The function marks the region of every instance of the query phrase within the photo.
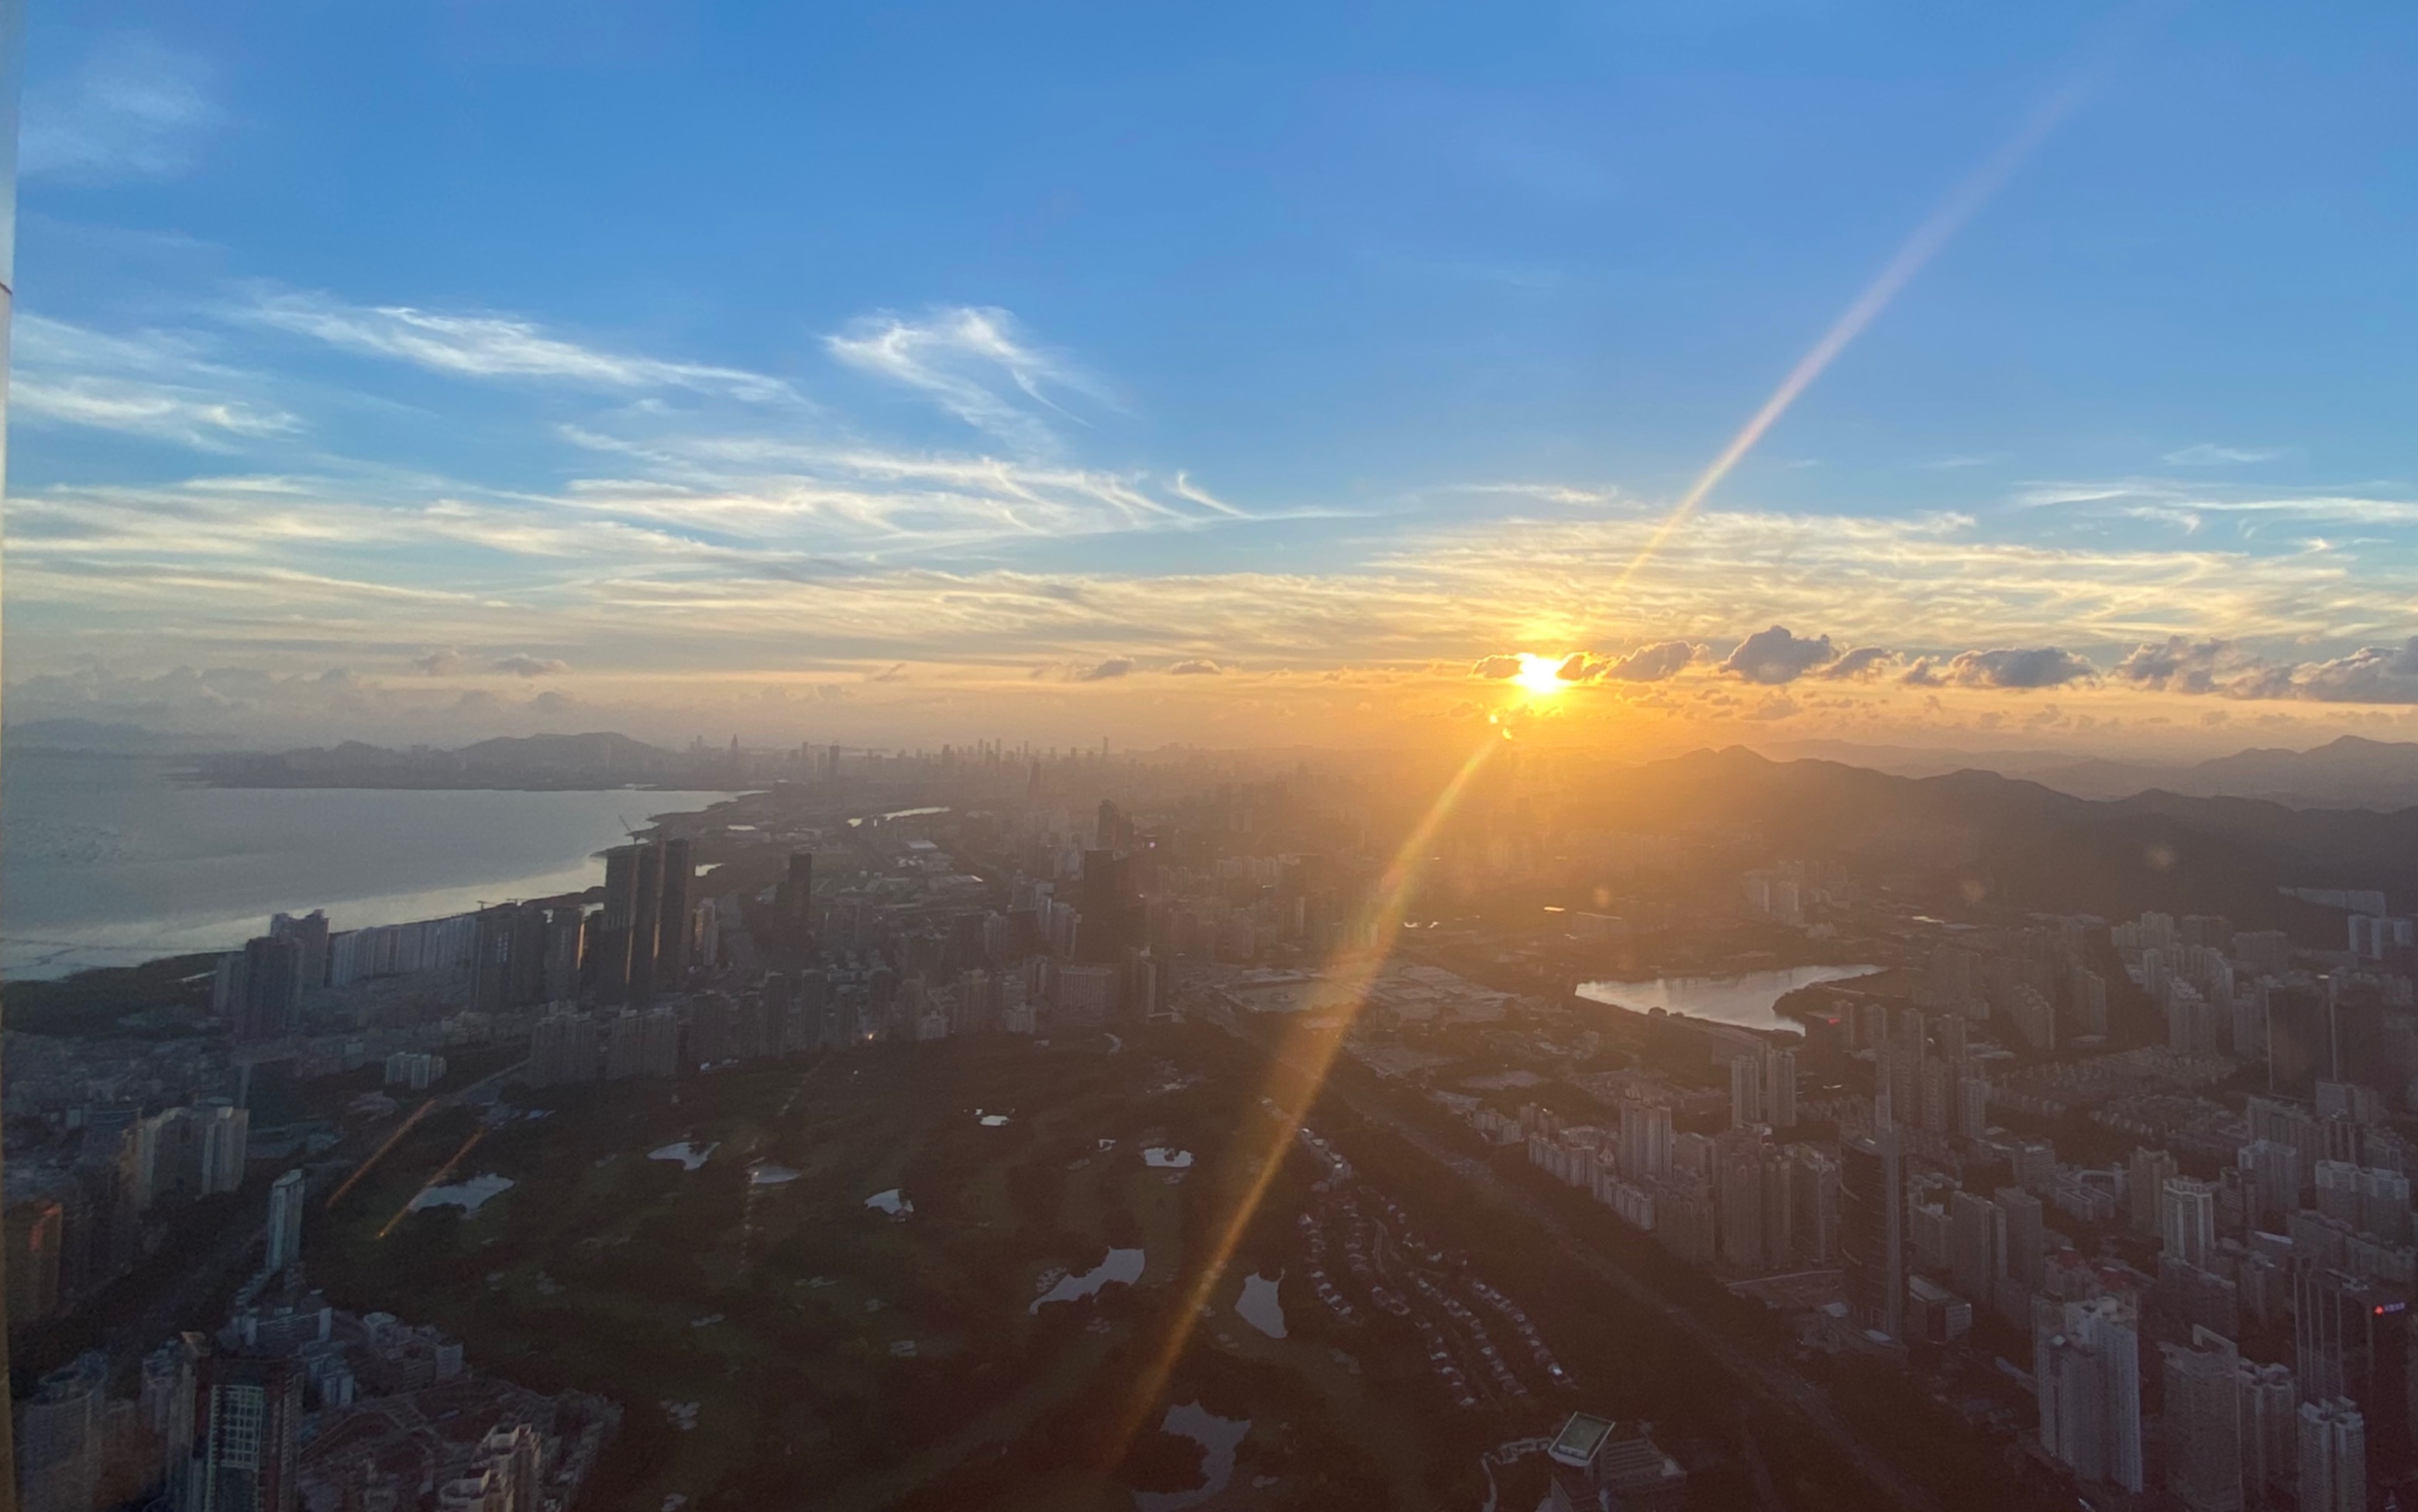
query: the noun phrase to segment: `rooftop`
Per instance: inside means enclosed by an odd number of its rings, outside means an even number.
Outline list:
[[[1614,1426],[1611,1421],[1584,1413],[1573,1413],[1548,1449],[1549,1457],[1557,1462],[1573,1467],[1584,1467],[1592,1460],[1611,1433]]]

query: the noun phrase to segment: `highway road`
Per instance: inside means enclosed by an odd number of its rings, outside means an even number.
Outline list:
[[[1571,1261],[1641,1308],[1654,1312],[1767,1404],[1796,1414],[1822,1435],[1891,1504],[1907,1512],[1932,1512],[1938,1504],[1935,1497],[1862,1443],[1821,1389],[1781,1364],[1756,1359],[1700,1319],[1645,1285],[1575,1231],[1546,1201],[1507,1183],[1484,1163],[1456,1152],[1369,1090],[1352,1085],[1346,1075],[1327,1077],[1324,1091],[1370,1124],[1391,1131],[1410,1147],[1453,1172],[1491,1205],[1523,1221]],[[1233,1034],[1299,1073],[1314,1074],[1310,1066],[1286,1056],[1247,1024],[1226,1014],[1211,1015]]]

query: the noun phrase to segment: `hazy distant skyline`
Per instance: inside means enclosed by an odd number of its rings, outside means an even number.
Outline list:
[[[2405,259],[2418,234],[2417,127],[2400,105],[2418,15],[2050,5],[1983,15],[1759,3],[1114,15],[1051,8],[494,4],[416,10],[123,4],[36,12],[30,52],[8,540],[8,710],[296,740],[612,727],[645,736],[1290,745],[1447,736],[1491,712],[1649,747],[1742,738],[2232,746],[2418,733],[2418,316]],[[1922,221],[2084,70],[2089,78],[2055,129],[1617,595],[1611,587],[1722,446]]]

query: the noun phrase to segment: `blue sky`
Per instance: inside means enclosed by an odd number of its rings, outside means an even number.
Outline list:
[[[2058,665],[2059,733],[2180,697],[2281,721],[2386,717],[2418,698],[2409,534],[2418,515],[2418,314],[2406,253],[2418,240],[2416,13],[2394,7],[1749,4],[1329,8],[763,7],[454,0],[434,5],[37,8],[30,45],[10,487],[12,708],[297,729],[635,721],[669,726],[838,723],[911,734],[1011,717],[1193,732],[1255,695],[1297,713],[1304,678],[1381,685],[1351,711],[1450,713],[1477,658],[1694,645],[1682,674],[1603,693],[1606,708],[1701,727],[1755,715],[1812,733],[1973,724],[2023,687],[1989,668]],[[1919,223],[2062,90],[2074,98],[2051,133],[1616,596],[1606,592],[1688,484]],[[1749,675],[1735,647],[1775,622],[1800,638],[1885,649],[1818,692]],[[2055,646],[2065,663],[1956,659]]]

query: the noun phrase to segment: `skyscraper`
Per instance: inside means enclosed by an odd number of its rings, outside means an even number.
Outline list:
[[[304,1177],[298,1168],[283,1173],[270,1187],[269,1195],[265,1269],[272,1273],[282,1271],[300,1259],[302,1216],[306,1197]]]
[[[689,965],[690,896],[694,876],[689,839],[675,836],[663,841],[657,917],[654,981],[659,988],[676,990],[682,984]]]
[[[1842,1145],[1840,1249],[1845,1292],[1851,1315],[1859,1326],[1898,1338],[1904,1337],[1905,1263],[1903,1168],[1896,1131],[1885,1128],[1875,1135],[1849,1139]]]
[[[1140,907],[1128,883],[1126,857],[1117,851],[1103,848],[1084,851],[1074,957],[1082,963],[1121,964],[1125,946],[1143,942],[1138,917]]]
[[[302,942],[292,936],[258,936],[246,943],[236,977],[233,1032],[237,1040],[252,1042],[279,1038],[298,1029],[302,985]]]
[[[2408,1468],[2410,1456],[2407,1298],[2380,1282],[2357,1277],[2304,1260],[2294,1275],[2296,1376],[2304,1402],[2347,1398],[2362,1418],[2368,1478],[2380,1484],[2395,1484]]]
[[[197,1499],[192,1512],[294,1512],[298,1501],[298,1459],[304,1375],[297,1361],[212,1354],[202,1358],[197,1373],[196,1430],[193,1449]]]
[[[1978,1310],[1991,1304],[1996,1277],[2004,1268],[2005,1235],[2002,1212],[1997,1205],[1978,1193],[1957,1191],[1950,1196],[1950,1211],[1951,1225],[1951,1270],[1957,1291]]]
[[[774,904],[773,949],[784,960],[803,965],[813,953],[815,926],[813,897],[814,857],[812,851],[795,851],[788,859],[786,876],[776,886]]]
[[[626,845],[606,849],[604,907],[590,928],[589,947],[595,962],[593,974],[597,1001],[606,1005],[623,1004],[631,1000],[632,954],[635,922],[639,915],[638,887],[641,846]]]
[[[659,987],[658,965],[660,916],[665,859],[660,846],[645,845],[637,847],[630,909],[629,1002],[642,1008],[652,1004]]]

